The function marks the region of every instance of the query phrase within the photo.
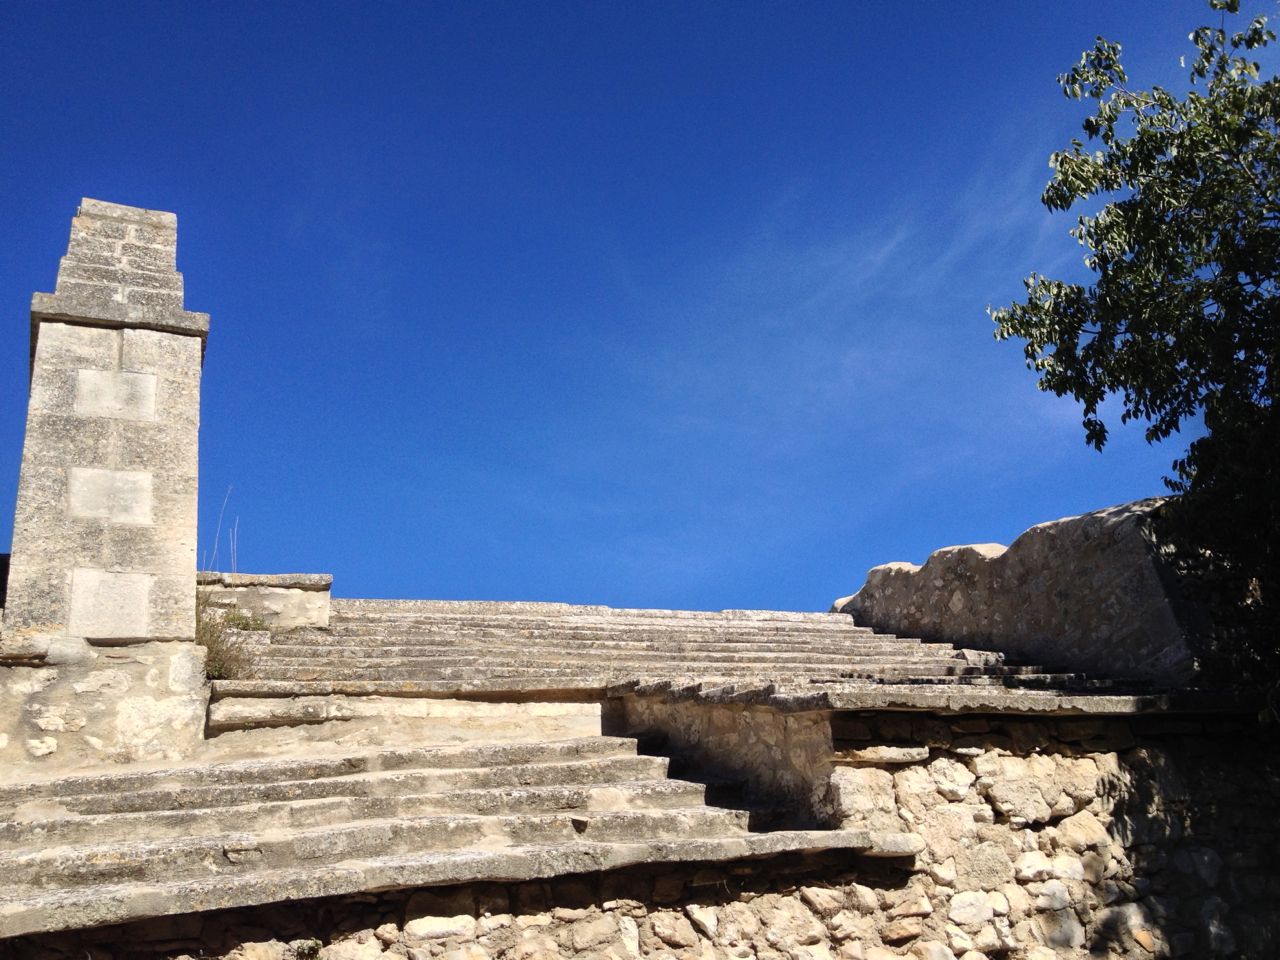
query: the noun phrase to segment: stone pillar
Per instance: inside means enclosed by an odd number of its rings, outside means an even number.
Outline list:
[[[35,293],[31,304],[32,354],[30,398],[19,484],[0,658],[10,661],[53,662],[86,646],[194,639],[197,506],[197,445],[200,376],[209,316],[183,309],[183,277],[176,269],[176,215],[85,199],[72,223],[70,241],[52,294]]]

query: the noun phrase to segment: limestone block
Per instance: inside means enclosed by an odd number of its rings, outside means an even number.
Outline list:
[[[116,368],[118,355],[118,333],[113,330],[97,327],[56,322],[41,323],[36,357],[39,364],[55,369],[112,371]]]
[[[207,572],[200,572],[198,579],[200,592],[209,597],[215,607],[236,609],[260,618],[273,630],[281,631],[304,627],[327,627],[329,622],[331,576],[326,574],[288,574],[266,575]]]
[[[898,816],[893,777],[889,772],[875,768],[839,767],[831,774],[830,785],[833,806],[842,824],[847,827],[865,827],[878,830],[901,829],[903,825]]]
[[[91,568],[77,568],[71,572],[70,614],[67,628],[71,635],[95,639],[133,639],[148,637],[150,589],[154,578],[150,574],[112,572]]]
[[[123,371],[75,370],[73,410],[78,417],[100,417],[130,420],[154,420],[156,415],[157,378],[154,374]]]
[[[152,474],[148,471],[130,471],[72,467],[68,476],[68,490],[69,512],[72,517],[102,519],[115,523],[151,525],[152,519]]]

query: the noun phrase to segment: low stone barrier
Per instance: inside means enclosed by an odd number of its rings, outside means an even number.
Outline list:
[[[857,623],[880,631],[995,650],[1028,662],[1111,677],[1144,678],[1175,685],[1188,679],[1195,670],[1187,640],[1187,611],[1180,609],[1171,575],[1150,539],[1149,521],[1160,500],[1146,500],[1033,526],[1006,548],[998,543],[947,547],[934,552],[922,566],[897,561],[872,568],[861,591],[836,601],[832,610],[851,614]]]
[[[328,574],[252,574],[213,572],[202,572],[197,575],[198,590],[209,597],[214,607],[223,608],[234,607],[242,612],[261,619],[270,629],[283,631],[303,627],[327,627],[329,623],[332,576]]]

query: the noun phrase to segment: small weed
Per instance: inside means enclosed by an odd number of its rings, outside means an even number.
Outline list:
[[[248,676],[252,666],[253,658],[243,641],[234,635],[234,631],[254,631],[267,629],[267,625],[258,614],[243,611],[233,606],[228,608],[216,605],[207,591],[198,591],[196,601],[196,642],[206,648],[205,672],[210,680],[243,678]]]

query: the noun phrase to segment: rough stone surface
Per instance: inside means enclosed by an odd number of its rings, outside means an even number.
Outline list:
[[[11,768],[37,758],[41,765],[62,769],[103,763],[174,760],[192,755],[203,741],[209,690],[204,674],[204,650],[195,644],[154,642],[123,647],[92,647],[82,642],[79,654],[56,666],[26,667],[0,667],[0,765]]]
[[[182,310],[182,278],[175,268],[176,217],[85,199],[76,215],[53,295],[37,295],[32,308],[32,377],[14,528],[0,659],[39,663],[60,636],[117,643],[193,638],[199,389],[206,316]]]
[[[202,572],[198,578],[199,590],[208,596],[215,607],[234,607],[243,612],[258,617],[272,630],[287,631],[305,627],[325,628],[329,626],[331,576],[326,574],[287,574],[263,575]]]
[[[1021,534],[1007,550],[997,543],[949,547],[934,552],[923,566],[897,562],[874,567],[859,593],[836,601],[833,609],[853,615],[857,623],[881,630],[997,650],[1025,660],[1110,676],[1126,676],[1180,682],[1190,675],[1192,662],[1169,577],[1149,541],[1144,527],[1156,501],[1143,501],[1038,525]]]

